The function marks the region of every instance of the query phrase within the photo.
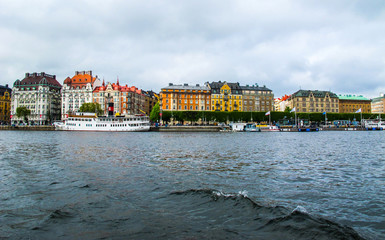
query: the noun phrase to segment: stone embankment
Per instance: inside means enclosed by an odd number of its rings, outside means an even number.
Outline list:
[[[0,126],[0,130],[15,130],[32,131],[54,131],[55,129],[55,127],[53,126]]]
[[[161,126],[163,127],[155,128],[151,128],[151,131],[168,132],[218,132],[223,129],[221,128],[223,127],[213,126],[166,126]]]

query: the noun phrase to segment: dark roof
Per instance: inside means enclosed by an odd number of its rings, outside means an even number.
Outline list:
[[[209,83],[210,88],[213,90],[215,90],[219,91],[221,87],[225,84],[226,84],[230,87],[233,92],[233,90],[237,90],[241,91],[242,90],[240,85],[238,84],[240,83],[232,83],[224,82],[218,81],[220,82],[215,82]]]
[[[28,86],[32,86],[47,85],[51,88],[59,89],[63,86],[56,80],[56,76],[54,75],[47,74],[43,72],[39,73],[31,73],[33,74],[26,73],[25,77],[22,81],[18,80],[17,79],[14,83],[14,87]]]
[[[253,85],[251,86],[247,85],[245,86],[241,86],[241,89],[244,90],[250,90],[265,91],[273,91],[265,86],[261,87],[257,85]]]
[[[298,97],[309,97],[311,93],[312,93],[314,97],[319,98],[324,98],[328,93],[331,98],[338,98],[338,96],[336,94],[329,91],[307,90],[300,90],[292,94],[291,98]]]
[[[4,86],[0,85],[0,96],[4,96],[4,93],[7,92],[10,94],[11,94],[12,90],[12,89],[8,87],[8,84]]]

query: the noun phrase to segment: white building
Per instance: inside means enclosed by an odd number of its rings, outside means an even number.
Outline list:
[[[84,103],[92,103],[92,95],[93,91],[96,87],[101,86],[101,82],[96,75],[94,78],[92,75],[92,71],[76,71],[74,76],[71,78],[67,77],[64,82],[62,89],[62,99],[61,118],[64,119],[66,118],[67,114],[75,112],[79,110],[80,106]]]
[[[31,73],[33,74],[26,73],[25,77],[22,81],[18,80],[15,81],[12,90],[11,107],[12,123],[16,124],[24,122],[23,117],[16,117],[16,109],[23,106],[31,111],[31,115],[27,117],[30,124],[34,124],[43,125],[56,120],[60,119],[61,98],[60,96],[61,84],[56,79],[56,75],[50,75],[43,72],[39,73]]]

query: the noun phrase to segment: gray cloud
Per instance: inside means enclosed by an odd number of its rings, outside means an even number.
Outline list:
[[[56,75],[60,82],[78,70],[90,70],[107,81],[115,82],[118,76],[121,83],[158,91],[170,82],[194,84],[220,80],[250,84],[259,83],[272,89],[277,97],[292,93],[300,88],[305,89],[331,90],[336,93],[363,94],[372,98],[385,90],[385,6],[382,1],[274,1],[144,1],[40,1],[0,0],[0,84],[12,84],[16,79],[23,78],[25,72],[45,72]]]

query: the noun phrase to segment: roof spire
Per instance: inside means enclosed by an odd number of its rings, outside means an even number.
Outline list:
[[[119,87],[119,77],[117,75],[117,84]]]
[[[103,76],[103,81],[102,86],[105,86],[105,83],[104,78]]]

